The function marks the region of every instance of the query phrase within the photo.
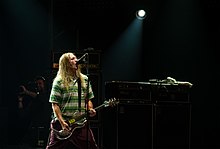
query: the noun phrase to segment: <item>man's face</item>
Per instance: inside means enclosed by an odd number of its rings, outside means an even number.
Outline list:
[[[69,60],[70,64],[72,67],[73,68],[77,69],[77,64],[76,66],[77,61],[77,57],[73,54],[70,54],[69,56]]]
[[[36,83],[38,90],[39,91],[43,91],[45,87],[44,81],[42,80],[37,80]]]

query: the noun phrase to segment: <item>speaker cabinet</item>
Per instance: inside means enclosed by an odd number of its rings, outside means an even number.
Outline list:
[[[89,77],[88,75],[93,91],[94,95],[94,99],[92,99],[93,105],[94,109],[95,108],[102,104],[101,93],[102,93],[101,88],[101,73],[90,73]],[[90,117],[90,121],[95,122],[99,122],[100,120],[100,113],[98,110],[97,113],[95,117]]]
[[[102,136],[101,138],[102,134],[102,127],[101,123],[99,123],[91,122],[90,124],[90,128],[91,128],[96,142],[100,149],[102,148]]]
[[[103,145],[104,149],[135,149],[133,148],[142,149],[151,149],[152,147],[152,111],[153,109],[151,104],[118,104],[117,107],[112,108],[110,109],[106,109],[104,114],[103,133]]]
[[[184,103],[155,104],[123,104],[119,103],[117,107],[106,109],[104,110],[103,125],[103,145],[104,149],[135,149],[133,148],[142,149],[166,149],[170,148],[181,149],[190,149],[191,122],[191,105]]]
[[[2,120],[6,121],[3,123],[2,121],[0,124],[0,134],[1,132],[0,138],[1,142],[0,140],[0,148],[3,148],[7,146],[8,144],[8,138],[9,134],[10,134],[8,129],[10,125],[11,124],[13,123],[15,119],[14,118],[12,122],[11,120],[9,124],[9,118],[8,120],[9,116],[8,113],[8,109],[6,108],[1,108],[0,106],[0,111]],[[13,127],[13,125],[11,125],[12,128],[17,127],[15,126]],[[15,135],[15,134],[12,136],[11,135],[12,139]],[[4,123],[7,122],[8,122],[8,123]],[[12,132],[14,133],[13,130]]]
[[[182,103],[172,103],[174,104],[168,103],[170,104],[155,104],[154,107],[154,116],[153,143],[153,148],[156,149],[166,149],[170,148],[181,149],[188,149],[190,148],[190,144],[191,114],[191,106],[190,104]]]

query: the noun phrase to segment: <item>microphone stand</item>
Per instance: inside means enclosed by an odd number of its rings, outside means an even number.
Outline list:
[[[87,149],[89,149],[90,145],[89,147],[89,124],[90,126],[89,119],[89,103],[88,105],[89,99],[89,87],[90,83],[89,80],[90,82],[89,75],[89,55],[87,52],[87,61],[85,62],[86,64],[86,74],[88,77],[87,86],[87,90],[86,88],[87,95],[86,93],[87,98],[85,102],[86,112],[86,117],[87,123],[86,128],[87,126],[86,131],[86,135]]]
[[[87,82],[86,95],[87,96],[85,100],[85,104],[86,112],[85,110],[87,124],[86,125],[86,143],[87,149],[91,148],[90,147],[89,138],[89,133],[90,129],[89,131],[90,126],[89,119],[89,103],[88,105],[89,99],[89,89],[90,85],[89,72],[89,55],[90,54],[86,53],[78,60],[78,62],[83,61],[85,63],[86,73],[86,74],[88,78]],[[81,86],[80,89],[81,91]],[[81,94],[80,95],[81,97]]]

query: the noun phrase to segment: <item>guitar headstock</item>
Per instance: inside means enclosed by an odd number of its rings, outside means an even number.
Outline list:
[[[104,101],[104,103],[105,107],[110,106],[112,107],[118,104],[119,102],[119,100],[115,98],[112,98],[107,101]]]

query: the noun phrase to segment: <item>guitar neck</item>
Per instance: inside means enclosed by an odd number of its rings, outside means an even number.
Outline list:
[[[107,106],[104,104],[102,104],[100,105],[93,109],[98,110],[99,110]]]
[[[74,117],[69,120],[69,123],[73,123],[80,120],[86,117],[87,113],[87,112],[84,113],[78,116]],[[95,108],[94,109],[98,111],[99,110],[105,107],[107,105],[103,104]],[[74,122],[73,121],[74,119]]]

